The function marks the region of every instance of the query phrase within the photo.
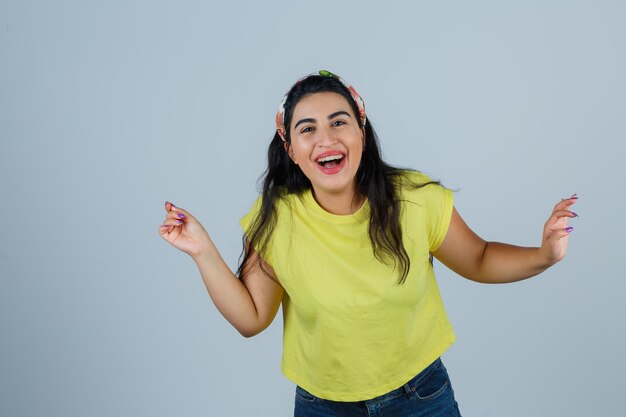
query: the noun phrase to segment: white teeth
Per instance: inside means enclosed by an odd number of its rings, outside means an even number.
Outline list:
[[[334,155],[318,159],[317,161],[320,162],[324,162],[341,159],[343,158],[343,155],[337,154],[338,155]]]

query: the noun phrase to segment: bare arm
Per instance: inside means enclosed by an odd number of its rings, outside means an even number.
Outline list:
[[[174,246],[190,255],[195,262],[201,274],[204,283],[215,306],[228,322],[232,324],[244,337],[250,337],[256,335],[269,326],[276,314],[282,299],[283,289],[276,281],[268,277],[258,265],[256,252],[252,254],[241,280],[233,273],[223,259],[207,233],[197,220],[188,212],[180,208],[166,205],[167,214],[165,223],[160,228],[160,233],[162,237]],[[273,275],[273,271],[269,265],[265,265],[267,270]],[[182,218],[178,217],[179,213],[184,214]]]
[[[545,225],[541,247],[522,247],[496,242],[486,242],[477,235],[468,227],[454,208],[448,231],[443,242],[433,255],[448,267],[460,275],[471,280],[484,283],[506,283],[522,280],[537,275],[564,257],[567,249],[569,231],[565,230],[567,223],[567,218],[577,216],[567,209],[575,202],[576,198],[570,198],[557,204]]]
[[[244,337],[253,337],[269,326],[273,320],[281,303],[283,292],[282,286],[265,274],[258,265],[257,259],[258,255],[254,251],[248,262],[240,281],[230,270],[213,244],[211,243],[209,250],[194,258],[210,296],[219,311]],[[264,264],[265,268],[273,275],[273,270],[269,265]]]

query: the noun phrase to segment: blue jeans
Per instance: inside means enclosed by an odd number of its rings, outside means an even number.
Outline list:
[[[368,400],[352,402],[340,402],[323,399],[313,395],[299,386],[296,385],[294,417],[428,417],[461,417],[447,371],[440,358],[401,387],[385,394]]]

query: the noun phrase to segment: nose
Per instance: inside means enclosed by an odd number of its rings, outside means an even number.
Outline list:
[[[331,145],[335,144],[338,140],[336,136],[336,132],[333,132],[330,128],[326,127],[327,128],[321,128],[318,130],[317,145],[322,147]]]

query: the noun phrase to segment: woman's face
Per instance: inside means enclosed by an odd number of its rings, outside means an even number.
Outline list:
[[[364,141],[364,132],[359,126],[355,115],[346,99],[338,93],[330,92],[308,94],[297,103],[293,112],[290,129],[291,145],[289,149],[290,156],[312,183],[316,195],[321,194],[325,195],[346,193],[352,195],[355,190],[355,177],[360,164]]]

